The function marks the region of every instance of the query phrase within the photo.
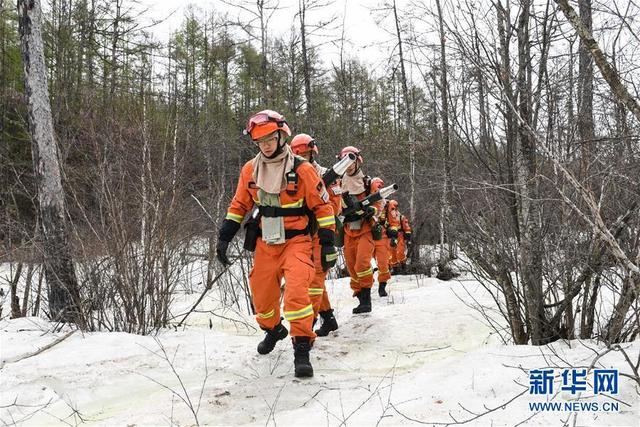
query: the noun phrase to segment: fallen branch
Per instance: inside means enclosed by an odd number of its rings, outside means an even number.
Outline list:
[[[450,345],[446,345],[448,346],[421,350],[410,352],[404,352],[403,354],[411,355],[413,354],[426,352],[435,351],[446,349],[451,347]]]
[[[205,287],[202,293],[196,302],[188,312],[184,316],[181,320],[176,327],[177,328],[181,327],[181,326],[189,315],[193,312],[204,298],[207,292],[211,289],[213,284],[217,282],[233,263],[228,265],[209,283]]]
[[[530,390],[527,387],[520,393],[515,396],[509,400],[493,408],[487,408],[488,410],[473,417],[465,420],[461,421],[456,420],[450,413],[450,415],[454,422],[441,422],[423,421],[418,419],[412,418],[404,414],[397,409],[393,403],[390,404],[393,409],[401,416],[406,419],[420,424],[441,425],[447,426],[450,425],[454,425],[465,424],[476,420],[486,415],[499,409],[505,409],[505,407]]]
[[[2,369],[6,364],[11,363],[15,363],[28,358],[38,355],[60,343],[69,337],[78,330],[74,330],[69,332],[63,336],[59,338],[39,349],[34,352],[24,355],[16,356],[12,358],[7,359],[0,362],[0,369]]]

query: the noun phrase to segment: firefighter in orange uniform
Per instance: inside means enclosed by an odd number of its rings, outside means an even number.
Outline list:
[[[321,327],[315,330],[316,335],[322,337],[327,336],[330,332],[338,329],[338,324],[333,312],[325,286],[325,280],[328,272],[323,269],[321,262],[321,245],[317,235],[313,235],[313,258],[315,266],[315,276],[309,288],[309,295],[311,299],[314,311],[314,319],[319,314],[323,321]],[[311,163],[320,177],[324,176],[328,170],[317,163],[316,158],[319,154],[319,150],[316,142],[309,134],[298,134],[291,140],[291,148],[294,154],[301,156]],[[341,190],[339,181],[328,186],[328,191],[334,215],[337,216],[341,208]]]
[[[404,272],[406,269],[407,255],[406,250],[408,246],[412,244],[412,231],[408,217],[402,214],[401,213],[400,218],[401,226],[399,231],[398,242],[397,254],[399,266],[400,270]]]
[[[344,217],[344,254],[350,277],[350,285],[354,296],[358,298],[359,304],[351,311],[355,314],[371,312],[371,288],[373,284],[373,270],[370,263],[374,253],[374,244],[372,232],[373,217],[378,213],[380,206],[379,202],[362,209],[358,202],[370,195],[370,179],[363,172],[361,168],[363,161],[360,150],[352,146],[347,146],[341,150],[340,159],[352,152],[358,158],[347,170],[342,179],[343,201],[343,209],[350,212],[352,206],[357,206],[356,212],[350,213]]]
[[[375,216],[376,222],[373,227],[374,243],[374,256],[378,270],[378,293],[380,297],[384,297],[388,295],[386,291],[387,284],[391,278],[389,263],[390,253],[390,241],[386,231],[388,225],[387,220],[387,202],[383,200],[383,206],[379,214]],[[370,191],[372,193],[376,192],[384,187],[384,181],[378,177],[371,178]]]
[[[407,258],[405,249],[405,242],[410,242],[411,240],[412,232],[408,218],[400,213],[397,201],[391,200],[389,203],[389,225],[392,249],[391,252],[390,265],[395,272],[404,271],[406,267],[406,262]]]
[[[312,165],[294,155],[284,139],[292,134],[283,115],[271,110],[264,110],[252,116],[249,120],[245,131],[259,148],[260,152],[242,167],[236,191],[220,230],[216,251],[218,259],[225,265],[230,265],[227,253],[229,243],[237,232],[244,217],[256,206],[260,215],[260,236],[255,243],[254,266],[250,273],[249,280],[258,324],[266,333],[265,338],[258,344],[257,351],[262,355],[272,351],[278,341],[286,338],[288,331],[281,323],[280,310],[280,278],[284,277],[286,284],[284,295],[284,317],[289,321],[294,351],[295,377],[313,377],[313,369],[309,359],[309,354],[315,335],[312,329],[313,309],[308,291],[315,272],[312,256],[312,243],[307,212],[311,211],[315,216],[319,225],[318,236],[321,247],[321,261],[325,270],[335,265],[337,255],[334,245],[335,222],[327,191]]]

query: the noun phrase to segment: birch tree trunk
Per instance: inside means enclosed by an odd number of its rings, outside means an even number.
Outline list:
[[[440,240],[441,246],[439,268],[443,268],[444,264],[450,259],[451,255],[449,251],[445,251],[445,247],[450,247],[448,228],[450,213],[449,193],[451,186],[451,147],[449,125],[448,90],[445,42],[445,37],[441,5],[439,0],[436,0],[439,24],[440,46],[440,58],[441,76],[440,87],[442,107],[441,114],[442,123],[443,163],[444,181],[441,196]]]
[[[511,24],[511,13],[509,0],[504,7],[501,2],[496,4],[498,31],[500,42],[500,63],[499,78],[503,91],[503,113],[506,126],[505,133],[507,148],[506,146],[507,162],[508,166],[507,171],[507,186],[511,191],[508,192],[508,198],[510,211],[517,240],[520,241],[520,224],[518,218],[518,202],[516,194],[515,160],[516,156],[517,134],[517,125],[514,112],[510,106],[516,104],[512,85],[511,70],[510,47],[512,22]]]
[[[266,104],[270,96],[268,96],[267,71],[267,19],[265,15],[265,0],[257,0],[256,2],[260,24],[260,34],[261,56],[261,82],[262,90],[260,96],[260,100]]]
[[[594,125],[593,116],[593,61],[586,44],[581,40],[579,44],[578,98],[579,96],[578,109],[577,126],[580,139],[581,165],[581,177],[587,188],[591,191],[591,181],[588,176],[589,172],[588,170],[593,158]],[[580,17],[587,31],[591,32],[592,26],[592,19],[591,0],[579,0]]]
[[[410,165],[410,197],[409,201],[410,205],[410,216],[411,220],[415,220],[415,208],[414,204],[415,196],[415,145],[413,125],[412,109],[410,103],[410,95],[408,90],[407,79],[405,69],[405,63],[403,53],[403,49],[401,33],[396,4],[395,0],[393,1],[393,8],[400,59],[401,81],[404,103],[406,126],[409,141]]]
[[[301,45],[303,65],[304,89],[306,108],[307,126],[311,135],[313,135],[314,130],[313,125],[314,124],[313,117],[311,85],[311,73],[309,61],[309,55],[307,45],[306,16],[306,0],[299,0],[299,13],[300,25]]]
[[[23,267],[23,263],[18,263],[15,274],[13,276],[10,280],[10,288],[11,310],[11,318],[17,318],[21,317],[20,303],[18,293],[18,283],[20,279]]]
[[[517,151],[516,170],[516,180],[520,211],[519,217],[521,237],[519,251],[519,257],[522,281],[526,294],[526,302],[530,336],[533,345],[541,345],[548,342],[544,309],[543,305],[542,278],[541,273],[542,261],[540,243],[540,210],[537,194],[536,140],[529,131],[532,119],[531,103],[531,60],[529,26],[530,0],[523,0],[518,25],[518,55],[519,63],[517,84],[518,88],[518,110],[520,117],[520,122],[518,127],[519,147]]]
[[[146,102],[146,95],[144,91],[145,89],[143,83],[142,94],[142,106],[143,112],[142,135],[143,141],[142,156],[141,181],[142,200],[141,209],[141,244],[144,251],[147,247],[147,207],[149,202],[148,200],[147,177],[147,171],[149,160],[149,145],[147,131]]]
[[[51,319],[55,321],[76,322],[80,328],[84,327],[81,316],[79,291],[66,230],[64,194],[61,181],[61,173],[53,125],[44,58],[44,49],[41,30],[42,18],[40,0],[18,0],[19,24],[27,101],[33,165],[37,184],[40,214],[44,241],[44,264],[46,281],[49,286],[49,309]]]

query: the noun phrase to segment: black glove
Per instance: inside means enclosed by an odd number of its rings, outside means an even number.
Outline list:
[[[362,217],[364,219],[369,219],[373,217],[376,213],[377,211],[375,207],[371,206],[367,206],[364,210],[364,214],[363,212]]]
[[[240,223],[234,221],[229,219],[225,219],[222,224],[219,231],[218,240],[216,250],[216,257],[225,267],[231,264],[226,254],[230,241],[233,239],[240,227]]]
[[[412,234],[409,232],[410,233],[405,232],[404,234],[405,240],[408,242],[406,243],[411,243]]]
[[[357,221],[361,219],[361,215],[356,213],[353,213],[346,215],[343,222],[346,223]]]
[[[375,223],[372,227],[372,234],[373,240],[378,241],[382,239],[383,237],[383,229],[384,229],[383,225],[379,223]]]
[[[218,236],[219,240],[223,240],[227,242],[227,244],[232,241],[235,235],[240,228],[240,223],[229,219],[225,219],[220,227]]]
[[[398,231],[394,229],[388,228],[387,227],[386,232],[387,237],[394,239],[397,239],[398,235]]]
[[[224,240],[219,239],[217,243],[216,252],[216,256],[219,261],[224,265],[222,266],[227,266],[231,264],[226,254],[228,248],[229,242]]]
[[[335,234],[332,230],[324,228],[318,229],[318,236],[321,246],[321,263],[323,271],[327,271],[336,264],[337,260],[337,252],[335,248]]]
[[[335,246],[331,245],[321,245],[321,263],[323,271],[327,271],[331,268],[336,265],[338,255]]]

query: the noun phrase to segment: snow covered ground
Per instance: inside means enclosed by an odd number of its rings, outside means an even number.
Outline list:
[[[251,326],[203,313],[192,314],[189,325],[181,330],[165,330],[156,337],[114,333],[74,333],[42,353],[19,361],[20,357],[68,335],[68,330],[51,332],[53,325],[39,318],[28,318],[0,321],[1,368],[0,373],[0,419],[3,424],[38,425],[90,424],[95,425],[332,425],[398,425],[451,423],[471,420],[470,425],[561,425],[567,422],[577,425],[640,425],[638,390],[631,380],[621,375],[618,396],[594,395],[591,387],[580,395],[559,390],[561,385],[560,370],[569,366],[588,368],[598,352],[606,350],[599,344],[584,341],[560,342],[544,347],[501,345],[478,314],[464,303],[463,285],[478,300],[488,304],[492,302],[478,284],[463,275],[460,281],[443,282],[436,279],[401,276],[392,279],[389,298],[375,298],[372,314],[355,316],[350,313],[354,304],[346,278],[327,283],[340,327],[336,333],[317,340],[311,355],[316,377],[300,380],[293,377],[293,354],[289,340],[278,343],[275,352],[261,357],[254,349],[263,336],[250,317],[224,313]],[[619,402],[618,412],[531,411],[530,402],[556,402],[610,402]],[[529,369],[552,367],[557,371],[552,396],[529,395]],[[631,372],[621,352],[611,351],[599,359],[595,367],[618,368],[622,372]],[[622,346],[635,362],[640,351],[640,341]],[[218,307],[214,290],[201,309]],[[199,295],[195,294],[180,302],[185,306]]]

